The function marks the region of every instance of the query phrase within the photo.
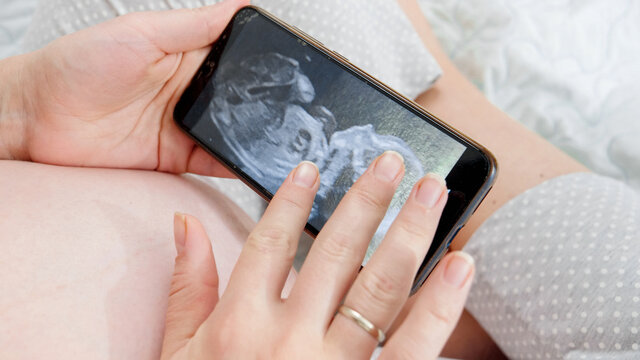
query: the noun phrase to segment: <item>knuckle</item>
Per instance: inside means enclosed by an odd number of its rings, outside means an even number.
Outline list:
[[[305,209],[301,203],[296,198],[284,195],[280,195],[275,197],[272,203],[279,203],[279,207],[285,207],[289,209],[286,209],[287,214],[295,213],[298,214],[304,213],[308,216],[309,210]]]
[[[284,333],[282,336],[276,338],[274,341],[275,346],[272,348],[270,356],[267,358],[272,359],[279,359],[302,358],[298,356],[292,356],[296,351],[292,353],[292,349],[300,349],[299,344],[307,343],[306,333],[292,331]]]
[[[348,234],[343,232],[333,232],[319,242],[319,248],[326,259],[333,263],[340,263],[355,256],[352,237]]]
[[[170,289],[169,298],[179,297],[189,288],[188,284],[190,279],[187,273],[181,272],[176,271],[171,279],[170,285]]]
[[[208,272],[200,276],[194,277],[193,269],[186,257],[182,255],[177,255],[175,262],[175,267],[173,275],[171,279],[170,297],[175,293],[181,292],[186,288],[190,289],[197,293],[196,289],[201,289],[201,287],[218,289],[219,283],[217,272]]]
[[[426,239],[429,235],[427,227],[425,223],[418,223],[417,221],[409,219],[404,219],[398,223],[399,228],[403,234],[403,236],[408,237],[419,240]]]
[[[415,244],[411,244],[407,241],[402,241],[400,242],[396,242],[393,247],[393,261],[398,269],[403,271],[404,275],[411,276],[410,274],[415,275],[418,266],[422,261],[427,250],[426,246],[422,251],[417,250]]]
[[[247,246],[248,246],[263,254],[284,253],[288,256],[294,256],[291,254],[295,254],[296,249],[294,245],[295,242],[292,235],[288,232],[280,228],[273,227],[271,228],[255,230],[249,236],[247,240]]]
[[[457,322],[457,318],[456,313],[451,307],[446,304],[440,304],[440,306],[433,306],[429,307],[426,313],[427,318],[430,319],[429,323],[435,323],[439,327],[448,327],[452,326]]]
[[[194,18],[199,22],[203,29],[206,29],[207,35],[211,37],[215,34],[215,30],[214,24],[210,16],[206,16],[207,12],[205,8],[199,7],[201,8],[195,8],[191,9],[193,12]]]
[[[400,280],[386,274],[371,272],[362,278],[361,288],[364,294],[365,300],[371,305],[378,309],[386,309],[399,302],[401,296],[404,292],[405,287]],[[408,297],[408,289],[406,294]]]
[[[215,349],[217,354],[227,354],[231,353],[242,345],[238,343],[238,340],[247,336],[246,329],[242,329],[238,324],[243,324],[244,319],[234,313],[229,313],[218,319],[219,321],[216,326],[219,329],[224,329],[221,331],[214,331],[208,339],[211,348]]]
[[[387,209],[386,203],[376,194],[356,186],[353,186],[350,191],[351,196],[357,204],[363,207],[372,208],[376,210],[383,211]]]

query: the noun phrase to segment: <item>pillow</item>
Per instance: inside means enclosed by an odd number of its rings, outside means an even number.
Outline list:
[[[262,7],[291,24],[297,26],[326,44],[330,48],[341,53],[357,65],[408,97],[413,99],[428,88],[441,75],[441,70],[416,33],[402,10],[395,1],[381,0],[328,0],[320,2],[312,0],[289,1],[285,0],[253,0],[253,4]],[[39,48],[58,37],[129,12],[187,7],[191,8],[219,2],[221,0],[76,0],[49,0],[40,3],[25,39],[25,50],[30,51]]]
[[[636,189],[640,189],[640,132],[640,100],[640,2],[632,0],[607,1],[603,0],[491,0],[419,0],[426,16],[447,52],[462,72],[476,84],[494,104],[596,172],[623,180]]]

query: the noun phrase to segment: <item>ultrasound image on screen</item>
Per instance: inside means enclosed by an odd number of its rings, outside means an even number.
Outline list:
[[[405,175],[380,226],[369,247],[364,263],[368,260],[377,247],[408,196],[413,185],[427,172],[436,172],[445,178],[466,148],[356,76],[348,72],[325,55],[259,17],[244,21],[242,31],[233,31],[215,72],[194,106],[203,109],[191,132],[243,171],[273,195],[291,170],[304,160],[312,161],[319,167],[321,183],[308,222],[317,229],[321,229],[347,191],[377,156],[388,150],[393,150],[403,155],[406,170]],[[261,31],[260,26],[274,26],[274,31]]]

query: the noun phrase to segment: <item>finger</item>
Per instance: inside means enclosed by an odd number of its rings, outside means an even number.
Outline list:
[[[175,243],[178,254],[176,258],[175,268],[171,283],[171,289],[168,303],[163,344],[163,356],[169,358],[183,347],[213,310],[218,300],[218,276],[210,242],[203,227],[197,219],[191,216],[176,213],[174,217],[174,229]]]
[[[184,53],[181,58],[180,66],[164,88],[157,98],[159,103],[166,109],[161,120],[161,131],[159,135],[158,161],[157,170],[174,173],[183,173],[188,172],[208,176],[233,178],[237,177],[216,159],[199,146],[195,144],[193,140],[178,127],[174,120],[173,115],[176,104],[179,100],[179,95],[183,93],[194,73],[208,52],[206,48]],[[160,71],[161,75],[166,77],[166,72]],[[176,89],[165,93],[164,89]]]
[[[317,166],[310,162],[305,161],[292,171],[275,194],[263,216],[249,236],[232,273],[226,292],[232,297],[237,294],[244,299],[248,296],[256,295],[279,301],[286,278],[292,265],[297,248],[299,238],[307,221],[319,183],[319,175]]]
[[[415,185],[405,204],[388,231],[384,239],[365,268],[361,271],[344,301],[344,305],[355,310],[383,331],[387,331],[408,298],[414,277],[429,248],[447,199],[446,187],[442,178],[434,174],[428,174]],[[371,353],[377,345],[377,340],[359,327],[349,318],[340,314],[336,316],[327,334],[327,340],[356,357]]]
[[[470,289],[474,272],[474,260],[466,253],[457,251],[447,255],[434,270],[416,296],[416,301],[407,317],[383,348],[380,359],[414,358],[427,359],[433,359],[437,358],[456,325],[463,309],[466,298]]]
[[[189,51],[207,46],[216,41],[233,16],[241,8],[250,4],[248,0],[227,0],[217,4],[193,9],[180,9],[164,11],[133,13],[129,15],[122,16],[120,21],[123,21],[140,32],[154,45],[166,53],[176,53]]]
[[[228,178],[236,178],[238,177],[216,159],[201,148],[197,146],[195,146],[192,151],[187,164],[187,172],[193,173],[201,175]]]
[[[288,301],[288,305],[294,313],[303,314],[308,323],[322,326],[322,331],[325,331],[335,312],[338,304],[346,293],[359,269],[370,241],[384,215],[404,172],[404,165],[401,155],[389,150],[376,159],[346,194],[315,240],[302,268]]]

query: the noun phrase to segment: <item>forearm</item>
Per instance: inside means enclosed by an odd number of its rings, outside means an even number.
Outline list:
[[[28,79],[27,68],[26,64],[30,55],[22,55],[0,60],[0,160],[12,159],[17,160],[28,160],[29,157],[26,144],[27,134],[27,126],[30,115],[30,105],[34,99],[29,97],[29,89],[31,85]]]

